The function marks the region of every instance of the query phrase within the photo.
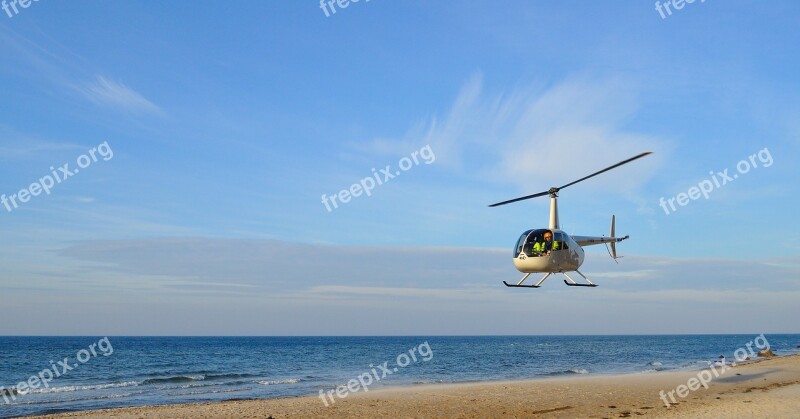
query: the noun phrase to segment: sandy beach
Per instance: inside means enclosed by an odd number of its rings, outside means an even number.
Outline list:
[[[179,418],[212,417],[281,418],[345,417],[350,418],[427,418],[436,417],[469,418],[504,417],[580,417],[603,418],[640,416],[685,418],[702,417],[794,417],[800,410],[800,354],[760,360],[731,368],[710,380],[707,389],[691,379],[698,379],[699,371],[662,372],[609,376],[584,376],[505,382],[433,385],[386,388],[351,394],[326,407],[319,396],[291,398],[116,409],[43,416],[49,418],[158,418],[162,417]],[[669,391],[678,403],[666,408],[663,399],[670,401]],[[691,392],[690,387],[699,388]]]

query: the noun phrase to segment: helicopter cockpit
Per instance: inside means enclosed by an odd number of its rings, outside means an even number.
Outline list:
[[[553,251],[568,249],[568,245],[562,232],[554,232],[548,229],[532,229],[522,233],[516,244],[514,252],[514,258],[519,257],[520,253],[524,253],[527,257],[539,257],[548,255]],[[552,241],[546,239],[552,236]]]

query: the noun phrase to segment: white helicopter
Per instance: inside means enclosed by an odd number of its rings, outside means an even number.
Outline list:
[[[539,288],[548,277],[555,273],[563,273],[568,280],[564,279],[565,285],[572,286],[597,287],[597,286],[578,270],[584,260],[584,252],[582,246],[610,243],[609,253],[614,260],[618,259],[616,252],[615,244],[629,238],[629,236],[615,237],[615,218],[612,214],[610,237],[584,236],[572,236],[560,230],[557,203],[557,197],[560,190],[635,160],[652,153],[645,152],[575,181],[559,187],[553,187],[546,191],[489,205],[489,207],[494,207],[546,195],[550,195],[550,214],[549,227],[545,229],[533,229],[523,232],[518,240],[514,249],[514,264],[517,270],[525,274],[521,280],[514,285],[502,281],[507,287]],[[523,282],[533,273],[547,273],[534,285],[523,285]],[[588,283],[579,283],[573,280],[567,273],[572,271],[577,273]]]

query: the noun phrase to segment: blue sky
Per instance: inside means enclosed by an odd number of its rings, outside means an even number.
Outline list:
[[[800,235],[796,224],[800,138],[798,2],[712,1],[691,3],[663,19],[650,2],[435,2],[363,0],[326,17],[317,2],[117,2],[40,0],[10,17],[0,10],[0,193],[11,196],[67,163],[105,142],[114,153],[10,211],[0,205],[0,304],[5,312],[0,334],[227,334],[336,335],[408,334],[737,333],[797,332],[800,260]],[[632,235],[618,250],[627,256],[614,265],[602,247],[589,248],[583,272],[602,287],[572,290],[553,280],[537,291],[505,289],[500,282],[518,279],[509,253],[520,232],[548,224],[546,198],[493,209],[488,204],[564,184],[646,150],[654,155],[561,192],[561,227],[576,235],[607,235],[610,214],[616,214],[618,232]],[[329,212],[321,201],[384,168],[428,145],[435,157]],[[658,204],[727,169],[761,151],[758,167],[668,215]]]

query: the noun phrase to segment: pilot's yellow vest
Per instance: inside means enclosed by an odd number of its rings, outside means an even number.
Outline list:
[[[545,242],[535,242],[533,246],[533,251],[536,252],[543,252],[546,250],[546,246]],[[555,251],[560,249],[560,246],[558,241],[553,241],[551,250]]]

